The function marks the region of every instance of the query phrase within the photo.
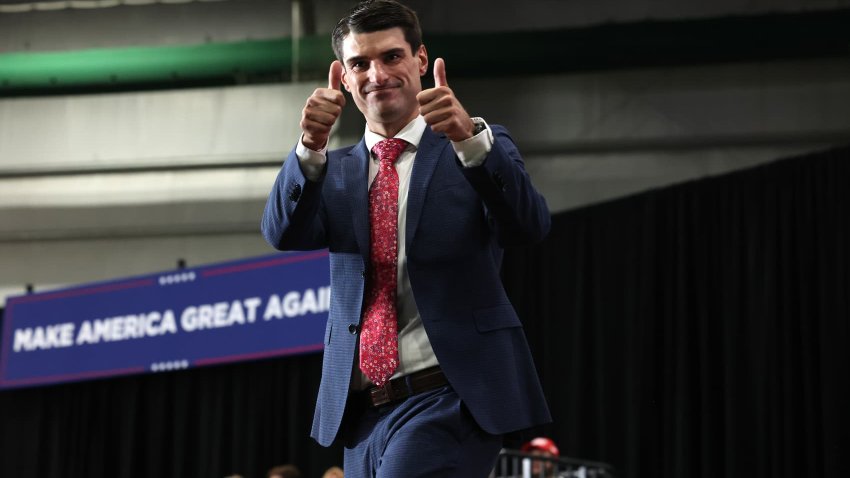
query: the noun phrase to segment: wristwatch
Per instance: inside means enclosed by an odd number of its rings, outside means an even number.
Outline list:
[[[475,136],[487,129],[487,125],[483,118],[477,117],[470,118],[472,119],[474,125],[474,129],[472,135]]]

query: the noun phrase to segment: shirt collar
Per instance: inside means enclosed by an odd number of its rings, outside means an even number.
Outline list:
[[[414,150],[418,149],[418,146],[427,124],[422,116],[419,115],[405,126],[395,137],[404,140],[413,146]],[[367,148],[371,153],[372,148],[380,141],[386,139],[385,137],[369,130],[367,124],[364,137]]]

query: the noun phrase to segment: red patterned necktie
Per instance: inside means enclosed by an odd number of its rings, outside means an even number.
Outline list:
[[[383,386],[393,374],[399,363],[398,350],[396,298],[397,284],[398,218],[398,196],[399,180],[394,164],[408,143],[401,139],[391,138],[379,142],[372,149],[380,161],[379,169],[369,192],[369,208],[371,231],[370,243],[371,255],[370,273],[366,288],[366,301],[363,312],[360,342],[360,369],[376,386]]]

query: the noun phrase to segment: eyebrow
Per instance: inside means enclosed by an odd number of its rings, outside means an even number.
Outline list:
[[[389,54],[403,54],[407,50],[404,48],[399,47],[397,48],[393,48],[382,53],[382,56],[385,56]]]
[[[406,49],[401,47],[393,48],[382,52],[377,56],[384,56],[392,54],[399,54],[403,55]],[[360,61],[367,60],[367,56],[355,56],[348,58],[345,62],[350,66]]]

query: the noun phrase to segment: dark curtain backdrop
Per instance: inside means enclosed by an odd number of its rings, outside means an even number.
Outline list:
[[[0,477],[87,478],[142,478],[188,477],[220,478],[237,472],[248,478],[263,478],[271,466],[290,462],[298,463],[307,478],[320,476],[327,466],[342,464],[341,449],[324,449],[308,438],[321,370],[321,355],[314,354],[274,360],[186,370],[181,372],[134,376],[47,387],[0,392]]]
[[[849,321],[850,297],[850,192],[850,149],[840,149],[646,193],[554,216],[553,231],[542,245],[507,252],[503,271],[505,283],[523,320],[556,422],[535,432],[552,435],[565,455],[613,463],[620,477],[847,477],[850,448]],[[38,388],[0,392],[0,477],[222,477],[230,472],[260,478],[271,465],[294,461],[312,478],[341,460],[341,450],[317,447],[308,436],[321,365],[320,354],[281,359]]]
[[[544,246],[510,253],[503,269],[504,279],[523,320],[556,422],[546,430],[568,455],[611,462],[623,477],[751,477],[755,478],[848,477],[850,448],[850,352],[850,148],[775,162],[753,169],[650,192],[560,215]]]

